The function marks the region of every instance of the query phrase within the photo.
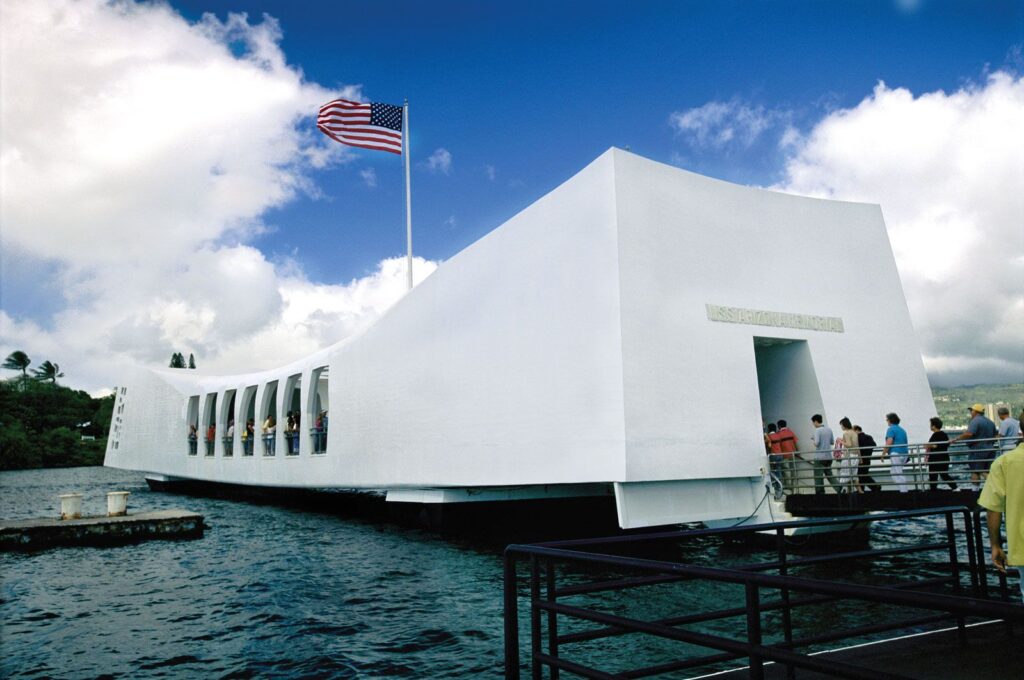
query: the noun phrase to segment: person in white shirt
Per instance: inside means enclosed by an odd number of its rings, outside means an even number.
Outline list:
[[[823,478],[827,478],[829,483],[838,494],[841,490],[835,479],[831,468],[833,461],[833,450],[835,442],[834,434],[831,429],[823,425],[823,417],[819,414],[815,414],[811,420],[815,428],[812,439],[815,450],[813,464],[815,494],[821,494],[825,493]]]

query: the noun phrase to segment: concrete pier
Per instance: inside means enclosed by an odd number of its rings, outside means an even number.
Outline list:
[[[137,513],[121,516],[102,516],[63,520],[51,518],[13,521],[0,519],[0,551],[22,550],[37,550],[61,546],[105,546],[164,539],[192,539],[202,537],[204,529],[203,515],[185,510],[174,509],[160,511]]]

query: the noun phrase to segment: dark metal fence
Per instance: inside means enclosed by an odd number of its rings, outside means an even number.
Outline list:
[[[960,506],[923,510],[735,527],[508,546],[504,554],[505,678],[518,679],[521,671],[518,584],[520,563],[528,566],[529,594],[529,665],[532,678],[540,679],[546,666],[550,678],[558,678],[561,671],[588,678],[641,678],[690,669],[717,668],[725,662],[747,659],[750,678],[763,678],[766,661],[784,664],[790,678],[799,668],[847,678],[900,677],[810,655],[811,646],[886,632],[926,627],[945,621],[955,621],[963,642],[967,618],[979,617],[1024,623],[1024,611],[1017,591],[1011,596],[1005,575],[986,568],[986,557],[979,511]],[[661,584],[686,584],[701,581],[743,586],[744,606],[694,611],[650,621],[575,603],[574,598],[600,593],[619,593]],[[916,543],[878,549],[849,550],[808,556],[792,556],[786,533],[795,530],[813,531],[858,523],[926,517],[944,518],[945,530],[937,536],[924,536]],[[930,578],[904,579],[886,586],[866,585],[795,576],[789,572],[808,565],[937,552],[948,557],[948,574]],[[738,538],[757,534],[774,542],[774,560],[726,568],[713,567],[611,553],[636,552],[639,547],[681,543],[703,537]],[[647,635],[703,649],[698,655],[681,654],[652,665],[609,671],[574,660],[572,651],[575,644],[627,635]],[[914,615],[796,638],[792,615],[802,607],[843,601],[884,603],[914,610]],[[738,618],[741,637],[731,637],[700,630],[700,624]],[[558,567],[591,573],[592,580],[560,585]],[[588,622],[595,626],[564,633],[565,621]],[[771,612],[779,630],[766,630],[765,614]]]

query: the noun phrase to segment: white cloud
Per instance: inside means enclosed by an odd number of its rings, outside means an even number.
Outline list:
[[[879,83],[873,93],[853,108],[834,111],[818,122],[804,138],[795,142],[795,152],[785,168],[785,178],[777,188],[802,194],[881,204],[911,312],[930,374],[939,383],[996,381],[1005,382],[1024,380],[1024,146],[1024,80],[1017,76],[996,71],[982,83],[969,85],[949,94],[941,91],[919,94]]]
[[[787,118],[787,113],[767,109],[761,105],[751,105],[734,98],[729,102],[713,101],[697,107],[671,113],[669,122],[679,135],[687,139],[689,143],[698,147],[718,149],[732,145],[743,147],[749,147],[766,131]]]
[[[280,29],[271,17],[253,25],[241,14],[219,20],[210,14],[191,24],[164,4],[13,0],[4,4],[0,62],[0,240],[0,258],[20,261],[19,271],[56,272],[50,281],[4,280],[3,285],[53,286],[62,298],[47,319],[0,310],[0,355],[21,348],[37,359],[59,361],[71,385],[95,391],[110,386],[114,368],[129,363],[166,365],[172,351],[195,351],[202,368],[214,371],[276,365],[358,330],[404,293],[404,274],[386,259],[373,274],[340,287],[309,282],[295,263],[273,264],[247,241],[265,229],[261,216],[301,195],[318,195],[308,172],[353,159],[348,150],[317,133],[310,122],[319,104],[336,96],[361,98],[357,86],[331,91],[306,81],[280,50]],[[436,265],[421,261],[417,279]]]
[[[452,156],[450,152],[443,148],[437,148],[424,163],[427,168],[430,172],[448,175],[450,173],[452,164]]]
[[[484,165],[484,171],[489,180],[493,182],[496,178],[496,170],[495,166],[491,165]]]
[[[374,188],[377,187],[377,175],[374,168],[366,168],[359,171],[360,176],[363,180],[366,186],[370,188]]]

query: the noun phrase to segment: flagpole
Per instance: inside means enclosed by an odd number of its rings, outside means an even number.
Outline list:
[[[411,217],[410,157],[409,142],[409,119],[408,114],[409,108],[407,99],[406,98],[403,107],[403,133],[405,137],[403,152],[405,163],[406,216],[407,236],[407,289],[411,290],[413,286],[412,236]]]

